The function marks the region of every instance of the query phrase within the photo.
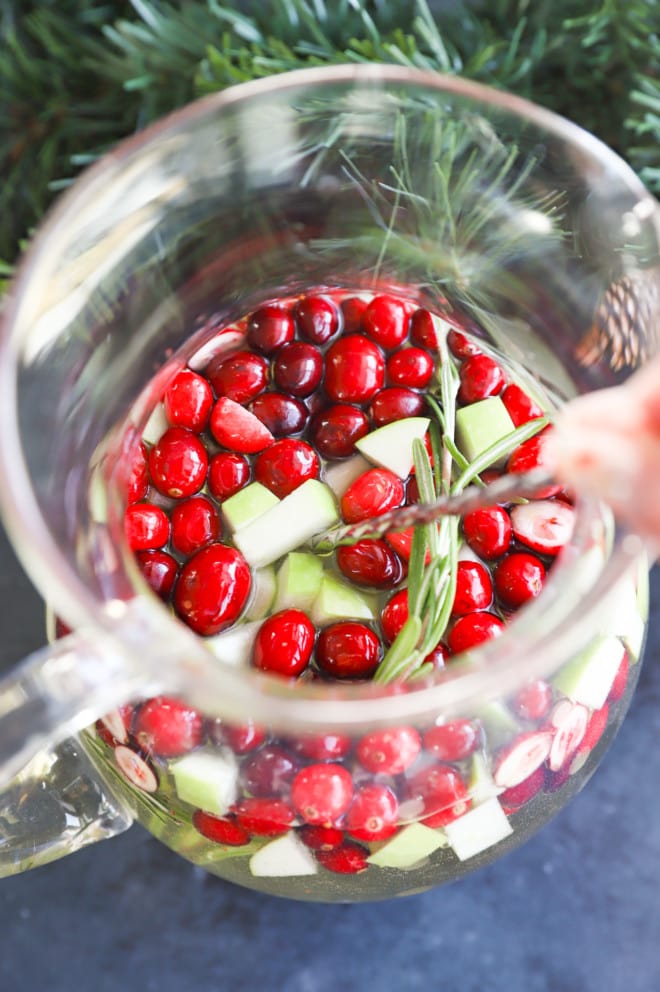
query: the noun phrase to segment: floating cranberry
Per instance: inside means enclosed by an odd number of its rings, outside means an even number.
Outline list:
[[[250,842],[250,834],[232,817],[218,817],[201,810],[196,810],[193,814],[192,823],[196,830],[207,839],[219,844],[231,846],[242,846]]]
[[[295,814],[292,808],[284,801],[273,797],[244,797],[235,806],[233,810],[237,822],[244,830],[253,835],[269,837],[277,836],[287,832],[295,819]]]
[[[208,466],[208,457],[204,446],[197,435],[186,429],[178,427],[172,427],[165,432],[151,450],[149,457],[149,470],[151,479],[160,493],[173,498],[183,498],[195,494],[204,484]]]
[[[369,432],[369,422],[367,416],[359,407],[347,404],[337,404],[320,409],[313,417],[310,423],[310,436],[319,453],[325,458],[338,459],[350,456],[354,451],[355,442]]]
[[[463,333],[455,329],[451,329],[447,335],[447,343],[450,350],[454,356],[460,360],[464,360],[481,354],[481,350],[477,344]]]
[[[204,738],[204,721],[201,713],[184,702],[176,699],[160,696],[147,701],[138,709],[134,725],[134,736],[143,750],[164,758],[174,757],[186,753],[200,745]]]
[[[336,554],[337,565],[343,574],[354,583],[374,588],[391,588],[399,582],[403,573],[403,568],[400,560],[394,550],[383,540],[364,539],[352,545],[339,547]]]
[[[511,383],[501,392],[501,398],[515,427],[521,426],[529,421],[543,416],[544,412],[517,383]]]
[[[179,372],[166,390],[163,401],[166,416],[170,425],[186,428],[196,433],[203,431],[206,425],[214,400],[212,389],[208,381],[200,375],[189,369],[184,369]]]
[[[458,619],[452,628],[448,636],[448,645],[452,653],[457,654],[470,649],[502,634],[505,626],[499,618],[489,612],[481,612],[468,614]]]
[[[396,832],[399,808],[397,799],[391,788],[381,783],[372,783],[362,787],[356,791],[353,801],[346,815],[346,830],[353,839],[372,842],[385,840]]]
[[[135,444],[130,453],[130,473],[127,488],[127,500],[128,504],[139,502],[145,497],[148,491],[149,482],[147,465],[148,455],[144,442],[140,442]]]
[[[351,774],[341,765],[331,763],[309,765],[298,772],[293,781],[291,789],[291,797],[293,805],[305,822],[314,825],[332,824],[349,808],[353,797],[353,784]]]
[[[459,372],[461,385],[459,389],[458,398],[461,403],[468,404],[499,394],[505,385],[505,377],[501,366],[490,357],[479,353],[467,359],[461,366]]]
[[[264,358],[248,350],[240,350],[229,355],[220,356],[212,362],[207,371],[207,375],[218,397],[223,396],[241,404],[247,403],[258,395],[266,388],[268,380],[268,364]]]
[[[167,543],[170,530],[170,522],[164,510],[157,506],[147,503],[134,503],[125,510],[124,527],[126,538],[131,549],[135,551],[160,548]]]
[[[362,319],[362,326],[364,331],[369,337],[386,350],[393,349],[402,344],[408,334],[409,312],[408,308],[402,300],[383,295],[374,297],[368,305]]]
[[[164,601],[169,600],[178,572],[178,563],[170,554],[161,550],[145,550],[137,553],[136,558],[140,571],[154,593]]]
[[[427,350],[416,347],[408,347],[395,352],[389,356],[386,365],[386,371],[388,380],[391,385],[423,390],[429,383],[433,374],[434,366],[433,360]]]
[[[276,384],[283,391],[297,397],[305,397],[313,393],[320,383],[323,371],[323,359],[320,351],[314,345],[300,341],[292,341],[282,346],[277,352],[273,366],[273,377]]]
[[[501,560],[495,569],[494,578],[495,590],[502,604],[509,608],[515,609],[540,594],[545,580],[545,567],[539,558],[526,552],[513,552]]]
[[[244,487],[250,479],[250,464],[244,456],[233,452],[220,452],[212,457],[209,464],[208,485],[212,495],[220,501],[224,501]]]
[[[277,441],[257,457],[254,464],[255,478],[273,492],[278,498],[283,498],[307,480],[318,476],[320,466],[318,457],[312,447],[302,440],[285,438]]]
[[[324,384],[327,395],[333,402],[358,403],[368,402],[384,384],[384,360],[380,349],[369,339],[359,334],[344,336],[330,346],[326,356]]]
[[[462,522],[463,530],[467,543],[477,555],[485,559],[490,560],[500,557],[508,550],[511,541],[512,529],[511,523],[508,513],[501,507],[495,506],[475,510],[465,515]]]
[[[251,577],[250,570],[245,560],[237,550],[217,542],[195,553],[183,566],[175,587],[174,606],[180,617],[196,632],[202,635],[210,635],[218,633],[232,624],[237,620],[247,601],[251,587]]]
[[[362,737],[357,745],[356,752],[359,762],[368,772],[394,775],[405,772],[417,758],[421,750],[422,743],[419,733],[413,727],[402,726],[389,729],[371,732]]]
[[[492,582],[488,571],[482,564],[469,560],[458,561],[456,581],[456,591],[452,611],[453,616],[462,616],[466,614],[486,609],[491,605],[493,592]]]
[[[536,722],[544,718],[549,712],[552,700],[552,690],[549,684],[541,678],[530,682],[521,688],[515,696],[512,707],[515,713],[524,719]]]
[[[219,719],[211,720],[208,727],[209,736],[215,743],[228,745],[236,754],[244,754],[254,750],[262,745],[266,738],[266,729],[252,721],[242,724],[230,724]]]
[[[340,502],[342,516],[347,523],[355,523],[372,516],[376,516],[401,505],[404,501],[405,491],[401,479],[388,469],[374,468],[362,473],[345,491]]]
[[[213,436],[218,443],[231,451],[248,454],[260,452],[269,446],[274,440],[273,434],[256,415],[227,397],[220,397],[216,402],[213,408],[210,419],[210,429]]]
[[[374,631],[365,624],[357,621],[340,621],[324,628],[320,633],[315,653],[317,665],[326,674],[340,679],[365,678],[371,676],[376,669],[380,660],[381,652],[380,640]]]
[[[248,322],[247,329],[247,340],[251,347],[266,355],[270,355],[287,342],[294,338],[295,326],[293,317],[288,308],[275,304],[268,304],[253,312]]]
[[[471,755],[477,748],[480,738],[478,726],[472,721],[467,719],[457,719],[432,728],[425,732],[423,739],[425,749],[441,761],[459,762]]]
[[[443,827],[465,813],[469,807],[470,801],[466,785],[458,771],[449,764],[436,764],[425,767],[409,779],[407,790],[410,798],[421,799],[424,805],[423,824],[434,828]]]
[[[339,313],[335,304],[330,300],[324,297],[309,296],[296,302],[294,309],[295,320],[301,336],[311,342],[320,345],[327,343],[339,331]]]
[[[432,316],[429,311],[422,309],[418,309],[412,315],[410,323],[410,337],[413,344],[432,352],[437,352],[439,348],[439,335]]]
[[[314,647],[315,627],[305,613],[296,609],[284,609],[267,618],[260,627],[255,640],[252,659],[255,667],[263,671],[289,677],[296,677],[306,668]]]
[[[392,643],[406,622],[409,614],[408,595],[407,589],[402,589],[393,595],[386,604],[381,613],[381,625],[383,636],[387,643]]]
[[[369,851],[357,844],[346,842],[337,847],[327,850],[322,849],[317,851],[316,855],[318,862],[327,870],[339,874],[358,874],[368,869],[369,865],[368,859]]]
[[[524,442],[515,449],[510,456],[507,463],[507,472],[526,472],[539,467],[546,467],[544,460],[545,430]],[[547,499],[558,494],[562,491],[562,485],[551,485],[536,494],[538,499]]]
[[[293,779],[299,768],[299,764],[290,752],[277,745],[269,745],[258,750],[244,762],[241,768],[241,781],[245,789],[255,796],[268,796],[279,795],[287,792]]]
[[[424,408],[425,402],[423,395],[406,388],[393,386],[381,390],[375,395],[370,405],[369,411],[374,424],[377,427],[405,418],[418,416]]]
[[[344,839],[344,832],[337,828],[318,825],[316,826],[306,825],[301,828],[299,834],[300,838],[306,846],[315,851],[329,851],[333,850],[341,845]]]
[[[344,333],[351,334],[360,330],[364,313],[368,305],[368,301],[360,297],[351,297],[341,301],[341,310],[343,318]]]
[[[311,734],[300,734],[293,743],[294,748],[297,753],[315,761],[340,760],[347,755],[351,748],[352,744],[351,738],[344,734],[332,733]]]
[[[308,410],[304,403],[292,396],[273,391],[262,394],[250,403],[249,409],[268,429],[275,438],[300,433],[303,429],[308,418]]]
[[[172,511],[171,522],[171,542],[174,549],[182,554],[187,556],[218,539],[220,535],[221,527],[220,519],[217,511],[213,504],[205,496],[194,496],[176,505]]]
[[[445,668],[450,658],[450,653],[447,647],[440,642],[435,647],[424,659],[424,664],[431,664],[436,671],[440,671]]]

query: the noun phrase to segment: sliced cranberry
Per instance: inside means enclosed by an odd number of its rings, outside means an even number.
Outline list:
[[[524,442],[515,449],[510,456],[507,463],[507,472],[526,472],[539,467],[545,467],[544,456],[545,432],[542,432]],[[562,485],[551,485],[537,494],[539,499],[547,499],[562,492]]]
[[[340,502],[342,516],[347,523],[355,523],[372,516],[376,516],[401,505],[404,501],[405,491],[401,479],[390,470],[382,468],[374,468],[362,473],[345,491]]]
[[[389,729],[371,732],[362,737],[357,745],[356,752],[359,762],[368,772],[396,775],[404,772],[413,764],[421,750],[422,742],[419,733],[413,727],[402,726]]]
[[[252,400],[266,388],[268,381],[268,363],[263,357],[249,350],[241,350],[226,356],[220,356],[212,362],[207,371],[208,377],[218,397],[224,396],[242,405]]]
[[[127,489],[127,502],[130,504],[141,501],[147,494],[149,483],[147,463],[148,459],[148,454],[144,442],[138,442],[132,449],[129,456],[131,468]]]
[[[202,635],[213,635],[227,628],[237,620],[248,599],[251,586],[251,573],[246,561],[237,550],[216,542],[195,553],[184,565],[177,581],[174,594],[174,606],[180,617],[196,632]]]
[[[278,498],[283,498],[309,479],[318,477],[320,466],[318,456],[312,447],[302,440],[286,438],[277,441],[257,457],[254,466],[255,478],[273,492]]]
[[[503,750],[499,756],[494,772],[494,778],[496,785],[507,789],[520,784],[547,760],[552,745],[553,731],[532,731],[519,734],[509,746]]]
[[[192,823],[196,830],[207,839],[220,844],[231,846],[243,846],[250,841],[250,833],[232,817],[218,817],[201,810],[196,810],[193,814]]]
[[[381,627],[383,636],[387,643],[392,643],[408,619],[409,613],[408,594],[407,589],[402,589],[391,597],[386,604],[381,613]]]
[[[300,829],[300,838],[306,846],[315,851],[329,851],[333,850],[341,845],[344,839],[344,832],[337,828],[318,825],[317,826],[307,825]]]
[[[469,560],[458,561],[456,580],[456,591],[452,608],[452,615],[459,616],[486,609],[491,605],[493,593],[492,582],[488,571],[482,564]]]
[[[517,383],[511,383],[501,392],[501,398],[515,427],[521,426],[529,421],[543,416],[544,412]]]
[[[343,318],[344,333],[351,334],[360,330],[362,325],[362,319],[368,305],[368,301],[359,297],[352,297],[343,299],[340,306]]]
[[[463,530],[466,540],[471,548],[479,556],[485,559],[490,560],[500,557],[508,550],[511,541],[512,529],[511,523],[508,513],[501,506],[495,506],[475,510],[465,515],[462,522]]]
[[[151,479],[160,493],[173,498],[183,498],[195,494],[204,484],[208,467],[208,459],[206,449],[196,434],[184,428],[173,427],[168,429],[150,451],[149,460],[149,471]]]
[[[313,393],[320,383],[323,371],[323,358],[318,348],[311,344],[299,341],[292,341],[281,347],[277,352],[273,366],[273,377],[277,386],[283,391],[297,397],[305,397]]]
[[[393,386],[380,390],[374,397],[369,408],[370,415],[376,427],[381,426],[404,418],[418,416],[424,408],[425,402],[423,395],[412,390],[397,386]]]
[[[335,304],[330,300],[324,297],[308,296],[296,302],[294,309],[295,320],[301,336],[311,342],[318,345],[326,344],[339,331],[339,313]]]
[[[278,612],[267,618],[260,627],[255,640],[252,659],[255,667],[263,671],[289,677],[296,677],[307,667],[314,647],[315,631],[314,625],[304,612],[296,609],[287,609]]]
[[[365,413],[358,407],[347,404],[336,404],[324,408],[315,413],[310,423],[310,437],[318,451],[324,458],[335,459],[346,458],[355,452],[355,442],[369,432],[369,421]]]
[[[383,295],[374,297],[368,305],[362,317],[362,326],[365,333],[373,340],[383,348],[387,350],[396,348],[404,342],[408,332],[409,314],[407,306],[403,301],[393,297]]]
[[[133,748],[121,744],[114,748],[113,756],[120,770],[126,779],[134,786],[145,792],[152,794],[158,790],[158,777],[156,771],[148,761]]]
[[[293,317],[289,309],[276,304],[268,304],[254,311],[247,323],[247,340],[251,347],[266,355],[270,355],[283,345],[294,338],[295,326]]]
[[[220,501],[224,501],[244,487],[248,483],[250,476],[250,464],[244,456],[233,452],[220,452],[212,457],[209,464],[208,485],[213,496]]]
[[[609,702],[617,702],[623,697],[626,688],[629,672],[629,658],[627,652],[623,656],[623,657],[611,686],[610,691],[607,698]]]
[[[250,403],[249,409],[268,429],[274,437],[281,437],[299,433],[303,430],[308,418],[308,410],[303,402],[286,394],[272,391],[263,393]]]
[[[545,767],[540,766],[519,784],[504,790],[499,796],[499,800],[506,814],[510,815],[518,811],[536,795],[543,788],[545,781]]]
[[[246,754],[260,747],[264,742],[267,736],[265,728],[251,721],[243,724],[231,724],[219,719],[209,721],[208,729],[209,737],[216,743],[229,746],[237,754]]]
[[[346,830],[353,839],[369,842],[382,841],[393,835],[397,830],[399,806],[397,799],[391,788],[379,783],[370,783],[357,790],[352,803],[346,815]]]
[[[356,334],[343,337],[331,345],[326,355],[324,383],[326,393],[333,402],[346,403],[364,403],[369,401],[384,384],[384,360],[380,349],[371,341],[362,335]]]
[[[430,729],[424,733],[423,740],[425,749],[442,761],[455,762],[462,761],[473,753],[479,744],[480,736],[478,727],[473,721],[466,719],[456,719]]]
[[[513,704],[514,712],[523,718],[532,721],[538,721],[544,718],[549,712],[552,700],[552,690],[550,685],[542,679],[537,679],[522,687],[516,695]]]
[[[255,796],[272,796],[287,793],[294,777],[299,769],[299,763],[291,753],[282,747],[273,744],[262,748],[246,759],[241,768],[241,781],[245,789]]]
[[[125,510],[124,527],[126,538],[131,549],[135,551],[160,548],[167,543],[170,531],[170,522],[164,510],[157,506],[147,503],[134,503]]]
[[[284,801],[273,797],[244,797],[235,806],[233,810],[237,823],[250,834],[260,836],[273,837],[287,832],[295,819],[295,814],[292,808]]]
[[[477,355],[481,355],[481,350],[475,341],[472,340],[463,333],[455,329],[451,329],[447,335],[447,343],[450,350],[454,356],[460,360],[465,360]]]
[[[160,550],[145,550],[137,553],[136,558],[140,571],[154,593],[164,601],[168,601],[175,583],[179,567],[177,561],[167,552]]]
[[[199,746],[204,738],[204,721],[202,713],[179,700],[161,696],[149,700],[138,709],[134,725],[134,736],[142,748],[147,752],[165,758],[175,757],[186,753]]]
[[[437,352],[439,349],[439,335],[432,316],[429,311],[422,309],[418,309],[412,315],[410,323],[410,335],[412,343],[431,352]]]
[[[587,727],[586,731],[579,745],[578,750],[579,754],[589,753],[596,745],[602,736],[608,724],[609,718],[609,704],[605,703],[601,708],[592,712]]]
[[[572,758],[585,735],[589,721],[589,712],[586,706],[579,703],[574,703],[567,699],[562,699],[555,705],[550,716],[550,727],[555,728],[548,760],[548,766],[551,771],[557,772]]]
[[[178,504],[173,508],[171,520],[171,542],[174,549],[182,554],[187,556],[217,540],[220,536],[221,526],[219,515],[214,505],[205,496],[194,496]]]
[[[351,774],[341,765],[331,763],[309,765],[298,772],[293,781],[291,789],[291,797],[294,807],[306,822],[313,825],[331,824],[346,812],[353,798],[353,784]]]
[[[448,646],[453,654],[457,654],[475,647],[491,639],[501,635],[504,631],[505,625],[502,620],[489,612],[479,612],[465,615],[456,621],[448,636]]]
[[[381,643],[376,633],[365,624],[357,621],[340,621],[324,628],[319,636],[315,654],[317,664],[324,673],[340,679],[367,678],[372,675],[378,666],[381,655]]]
[[[327,850],[318,850],[315,855],[320,864],[327,870],[339,874],[357,874],[367,870],[369,865],[368,859],[369,851],[357,844],[346,842],[337,847]]]
[[[189,369],[183,369],[174,379],[166,390],[163,401],[166,417],[171,426],[179,426],[198,433],[204,430],[214,401],[213,393],[210,384],[205,378]]]
[[[274,440],[273,435],[263,422],[253,413],[234,401],[226,397],[220,397],[216,402],[213,408],[210,419],[210,429],[213,436],[218,443],[231,451],[248,454],[260,452],[269,446]]]
[[[526,552],[514,552],[509,554],[499,562],[495,570],[494,577],[495,590],[499,599],[504,606],[515,610],[531,599],[537,597],[542,590],[546,574],[545,567],[539,558]]]
[[[561,500],[543,499],[517,505],[512,508],[511,519],[513,533],[518,540],[539,553],[549,555],[557,554],[569,541],[574,529],[576,514],[574,508]]]
[[[416,347],[410,347],[401,349],[389,356],[386,365],[386,371],[388,380],[391,385],[423,390],[429,383],[432,377],[434,369],[434,362],[427,350]]]
[[[394,550],[384,540],[364,539],[352,545],[339,547],[336,556],[337,564],[341,572],[354,583],[374,588],[391,588],[399,582],[403,573],[402,564]]]
[[[461,385],[459,389],[458,398],[461,403],[468,404],[499,394],[502,390],[506,382],[504,373],[500,365],[488,356],[479,353],[467,359],[462,365],[459,371]]]
[[[301,754],[306,758],[310,758],[314,761],[339,761],[346,756],[351,749],[351,738],[344,734],[331,734],[302,734],[294,740],[293,747],[297,754]]]
[[[462,815],[469,809],[470,801],[466,785],[458,771],[449,764],[433,764],[422,769],[410,778],[407,785],[407,792],[410,798],[423,800],[423,823],[427,826],[435,828],[444,826]]]

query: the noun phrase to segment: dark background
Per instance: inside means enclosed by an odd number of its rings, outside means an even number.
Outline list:
[[[428,893],[382,903],[334,906],[277,900],[228,885],[177,858],[136,826],[121,836],[24,875],[0,880],[0,990],[59,992],[311,992],[422,992],[655,992],[660,986],[660,572],[652,575],[652,622],[643,675],[627,720],[594,778],[562,814],[524,847],[465,880]],[[43,608],[0,531],[0,669],[43,643]]]

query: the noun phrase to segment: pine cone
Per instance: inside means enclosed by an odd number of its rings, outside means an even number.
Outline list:
[[[656,268],[624,276],[611,284],[598,305],[592,326],[576,349],[577,360],[584,366],[590,367],[602,362],[617,373],[631,372],[649,359],[660,348],[660,271]]]

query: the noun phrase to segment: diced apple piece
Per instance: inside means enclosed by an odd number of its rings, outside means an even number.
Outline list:
[[[297,836],[294,832],[289,832],[268,843],[258,851],[250,857],[249,866],[251,874],[256,877],[285,877],[310,876],[318,873],[318,865],[312,853]]]
[[[480,805],[474,807],[457,819],[446,825],[444,829],[452,849],[460,861],[465,861],[498,843],[513,833],[513,829],[497,798],[493,797]]]
[[[631,662],[638,660],[642,649],[645,633],[645,623],[639,611],[637,590],[631,576],[620,582],[609,598],[609,608],[604,619],[604,625],[600,632],[604,634],[609,634],[620,637],[624,642],[628,650]]]
[[[469,461],[473,461],[485,450],[505,436],[515,430],[515,426],[503,402],[498,395],[462,407],[456,411],[456,439],[458,448]]]
[[[225,328],[195,352],[188,362],[188,366],[194,371],[201,371],[217,356],[245,342],[245,332],[235,328]]]
[[[277,587],[274,611],[279,611],[284,609],[295,608],[306,612],[310,610],[319,592],[323,575],[323,566],[319,557],[311,553],[305,552],[290,552],[278,570],[276,583]]]
[[[260,482],[255,481],[246,486],[222,503],[221,512],[227,526],[232,533],[255,520],[277,505],[280,501],[278,497]]]
[[[554,679],[555,688],[574,701],[581,703],[593,710],[599,710],[606,701],[626,650],[618,637],[608,636],[599,636],[596,640],[565,665]]]
[[[163,404],[159,403],[154,408],[144,428],[142,435],[142,439],[149,444],[155,444],[170,426],[166,416]]]
[[[263,568],[255,570],[252,575],[252,589],[250,602],[244,617],[249,621],[261,619],[271,610],[275,598],[277,582],[276,581],[275,570],[271,565]]]
[[[411,823],[403,828],[391,839],[366,859],[369,863],[382,868],[394,868],[403,869],[411,867],[423,860],[438,849],[447,846],[447,837],[442,830],[433,829],[421,823]]]
[[[482,752],[477,751],[472,756],[468,788],[468,792],[473,804],[478,805],[489,799],[502,793],[504,789],[495,784],[488,761]]]
[[[176,792],[180,800],[215,815],[224,816],[237,797],[238,766],[234,756],[228,749],[211,752],[193,752],[170,764],[170,770],[174,778]]]
[[[313,604],[311,612],[311,619],[315,625],[321,626],[343,618],[374,620],[376,615],[376,608],[374,596],[361,592],[331,573],[325,573],[322,578],[319,593]]]
[[[205,639],[204,643],[217,659],[226,664],[236,666],[247,665],[250,661],[253,645],[258,631],[262,624],[262,620],[258,619],[248,623],[239,624],[214,636]]]
[[[323,477],[339,500],[350,484],[372,466],[361,454],[356,454],[347,459],[330,464],[325,470]]]
[[[234,542],[252,568],[257,568],[270,564],[289,552],[302,546],[310,539],[338,522],[339,517],[333,494],[328,486],[316,479],[309,479],[256,519],[239,528],[234,535]]]
[[[413,440],[424,438],[430,423],[429,418],[419,417],[410,417],[389,423],[373,431],[356,441],[355,446],[370,462],[389,470],[403,479],[407,478],[413,468]]]
[[[509,740],[520,730],[520,725],[511,711],[501,700],[493,700],[478,707],[476,714],[483,726],[488,742],[489,748],[492,750]]]

